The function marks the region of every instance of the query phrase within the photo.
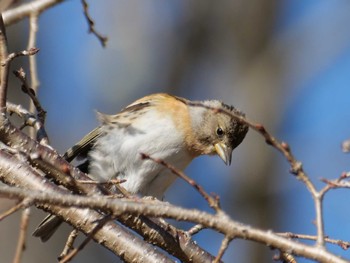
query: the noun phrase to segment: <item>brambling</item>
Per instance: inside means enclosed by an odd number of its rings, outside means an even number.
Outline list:
[[[115,115],[98,114],[101,125],[89,133],[79,142],[67,151],[64,156],[68,162],[78,156],[86,159],[79,167],[83,172],[88,172],[89,176],[95,180],[104,182],[117,178],[126,180],[121,184],[130,194],[139,194],[143,196],[152,196],[162,200],[165,191],[177,177],[167,168],[150,160],[142,160],[140,153],[145,153],[155,158],[161,159],[182,171],[195,158],[201,155],[217,155],[224,161],[226,165],[230,165],[232,152],[243,140],[248,130],[248,126],[237,119],[222,112],[213,110],[208,108],[225,109],[239,116],[245,116],[242,112],[217,100],[202,101],[201,103],[209,108],[191,105],[189,100],[166,94],[154,94],[142,98],[131,104]],[[45,231],[45,222],[34,232],[34,236],[39,236],[45,241],[53,234]]]

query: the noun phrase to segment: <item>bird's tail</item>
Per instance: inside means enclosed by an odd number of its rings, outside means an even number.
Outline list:
[[[46,242],[54,233],[61,224],[63,222],[59,217],[50,214],[41,222],[33,233],[33,236],[38,237],[40,238],[42,242]]]

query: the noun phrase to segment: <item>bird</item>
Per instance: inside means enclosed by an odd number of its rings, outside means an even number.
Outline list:
[[[234,107],[217,100],[193,101],[184,98],[163,93],[149,95],[135,101],[116,114],[112,115],[97,113],[100,125],[89,133],[75,145],[66,151],[63,157],[69,162],[77,158],[84,161],[77,167],[87,173],[91,179],[101,182],[107,182],[113,179],[119,179],[124,181],[121,185],[129,194],[144,196],[150,196],[162,200],[165,192],[177,177],[167,168],[151,160],[144,160],[141,155],[143,153],[162,160],[180,170],[184,170],[194,158],[203,155],[218,155],[226,165],[231,165],[232,152],[244,139],[248,131],[248,125],[239,118],[246,115]],[[49,215],[38,227],[32,235],[39,237],[44,241],[48,240],[62,221],[55,216]],[[226,113],[232,113],[235,117]]]

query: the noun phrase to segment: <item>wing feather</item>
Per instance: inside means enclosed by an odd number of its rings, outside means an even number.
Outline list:
[[[97,127],[85,136],[77,143],[72,147],[67,150],[63,157],[69,162],[70,162],[78,156],[83,156],[87,154],[88,152],[92,147],[96,140],[101,134],[101,127]]]

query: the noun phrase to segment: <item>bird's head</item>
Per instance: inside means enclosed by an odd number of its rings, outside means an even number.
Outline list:
[[[196,138],[196,147],[199,153],[212,155],[216,154],[224,161],[226,165],[231,165],[231,160],[232,152],[243,140],[248,131],[248,126],[239,120],[223,112],[217,111],[210,109],[197,107],[197,109],[193,109],[193,114],[192,114],[194,122],[193,130]],[[238,110],[219,101],[213,100],[203,102],[203,104],[211,108],[221,109],[232,112],[234,114],[240,116],[244,116],[244,114]]]

